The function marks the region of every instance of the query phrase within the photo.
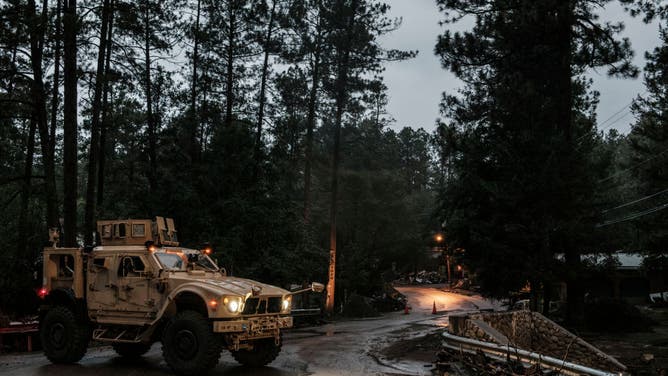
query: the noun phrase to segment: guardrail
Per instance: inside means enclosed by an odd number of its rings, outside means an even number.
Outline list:
[[[12,322],[9,326],[5,327],[0,327],[0,353],[2,353],[4,349],[4,337],[8,335],[21,337],[24,336],[26,337],[26,350],[30,353],[33,349],[32,336],[38,333],[38,327],[39,323],[35,321],[26,323]]]

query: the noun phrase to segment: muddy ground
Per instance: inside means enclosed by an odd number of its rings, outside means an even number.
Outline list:
[[[629,372],[634,375],[655,375],[668,376],[668,308],[641,308],[642,312],[658,323],[647,332],[623,333],[578,333],[587,341],[618,360],[629,368]]]
[[[650,375],[668,376],[668,308],[642,308],[643,313],[656,321],[657,325],[652,327],[652,331],[632,333],[603,333],[585,332],[577,333],[590,343],[608,354],[613,356],[628,367],[629,374],[641,376]],[[418,337],[402,338],[402,331],[394,331],[395,340],[379,350],[380,357],[392,361],[402,361],[421,362],[427,364],[435,361],[442,342],[440,329]]]
[[[440,350],[443,339],[441,334],[442,330],[419,337],[402,340],[393,343],[381,350],[382,356],[389,360],[403,359],[427,363],[433,363],[436,359],[436,353]]]

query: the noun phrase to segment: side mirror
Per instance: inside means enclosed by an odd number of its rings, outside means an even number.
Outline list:
[[[303,293],[310,291],[319,293],[323,291],[324,291],[325,286],[323,284],[315,282],[312,282],[309,288],[301,289],[302,290],[293,291],[289,294],[294,295],[295,295]]]
[[[325,286],[322,283],[312,282],[311,286],[311,290],[314,292],[320,293],[324,291]]]

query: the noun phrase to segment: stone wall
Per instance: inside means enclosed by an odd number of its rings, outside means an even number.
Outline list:
[[[450,332],[455,335],[494,343],[506,344],[496,336],[486,333],[484,326],[476,324],[476,320],[484,322],[506,337],[508,343],[522,349],[536,352],[570,362],[608,371],[617,372],[625,370],[624,366],[615,359],[602,352],[557,324],[538,313],[529,311],[514,311],[510,312],[490,313],[478,313],[465,316],[452,316],[450,320]]]

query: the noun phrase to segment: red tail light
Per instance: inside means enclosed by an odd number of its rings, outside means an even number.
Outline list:
[[[38,298],[44,299],[48,293],[48,291],[46,287],[43,287],[38,290],[37,295],[40,297]]]

